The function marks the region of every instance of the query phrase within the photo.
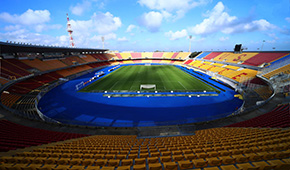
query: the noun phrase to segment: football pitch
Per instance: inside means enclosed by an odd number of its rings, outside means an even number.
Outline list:
[[[130,66],[123,66],[118,69],[87,86],[78,91],[81,92],[85,92],[108,91],[136,91],[140,90],[140,85],[155,85],[157,91],[211,91],[218,91],[217,89],[194,77],[174,66],[168,65],[153,65],[149,66],[139,65],[134,65]],[[156,89],[146,89],[146,91],[153,91]],[[145,89],[142,89],[143,92]]]

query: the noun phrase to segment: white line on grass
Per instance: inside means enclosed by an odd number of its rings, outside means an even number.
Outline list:
[[[114,84],[109,90],[110,90],[120,81],[116,81]]]
[[[187,89],[183,84],[178,81],[179,85],[180,84],[186,91]]]

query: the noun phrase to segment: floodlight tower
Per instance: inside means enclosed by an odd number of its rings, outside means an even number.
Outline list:
[[[69,19],[68,12],[67,14],[67,30],[69,34],[70,40],[70,45],[71,47],[75,47],[74,41],[72,35],[73,31],[71,27],[71,25]]]
[[[105,39],[103,35],[101,38],[102,42],[102,47],[104,50],[104,43]]]
[[[189,52],[191,52],[191,43],[192,35],[189,35]]]

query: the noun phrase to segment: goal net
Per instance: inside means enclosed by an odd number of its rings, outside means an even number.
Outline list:
[[[147,64],[143,64],[146,66],[151,66],[151,63],[145,63]]]
[[[140,90],[145,89],[152,89],[156,90],[156,85],[154,84],[141,84],[140,86]]]
[[[83,81],[75,86],[77,91],[80,89],[84,86],[84,82]]]

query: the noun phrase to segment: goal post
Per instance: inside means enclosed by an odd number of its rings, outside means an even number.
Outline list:
[[[84,82],[83,81],[75,86],[77,91],[80,89],[84,86]]]
[[[152,89],[156,90],[156,84],[141,84],[140,87],[140,91],[143,89]]]

